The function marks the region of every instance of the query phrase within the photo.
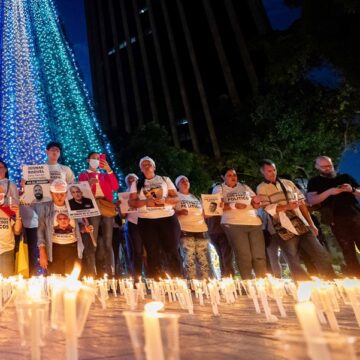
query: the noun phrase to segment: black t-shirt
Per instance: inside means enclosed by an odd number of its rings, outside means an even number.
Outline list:
[[[322,208],[326,207],[332,210],[334,216],[352,216],[360,214],[360,206],[354,194],[348,192],[344,192],[337,195],[331,195],[321,203]],[[338,174],[333,178],[329,178],[321,176],[317,176],[309,180],[308,185],[307,192],[314,192],[320,194],[329,189],[341,185],[345,184],[349,184],[353,187],[357,188],[359,186],[354,178],[347,174]]]

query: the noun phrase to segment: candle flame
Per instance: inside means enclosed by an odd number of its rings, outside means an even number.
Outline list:
[[[81,269],[80,265],[76,263],[74,266],[73,270],[69,277],[69,279],[73,280],[77,280],[79,277]]]
[[[146,313],[155,313],[159,311],[164,308],[164,303],[163,303],[159,301],[155,301],[153,302],[147,303],[144,307]]]
[[[170,278],[169,274],[165,273],[165,274],[169,281],[170,279],[171,281],[171,276]]]

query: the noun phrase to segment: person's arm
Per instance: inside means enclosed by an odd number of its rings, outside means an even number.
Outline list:
[[[330,196],[335,196],[343,192],[349,191],[347,189],[339,187],[333,187],[321,193],[313,192],[308,192],[307,195],[307,199],[310,205],[313,206],[319,204],[324,201]]]
[[[300,202],[299,207],[300,211],[307,221],[309,225],[310,229],[315,236],[317,236],[319,232],[312,219],[309,211],[305,203],[304,202]]]
[[[180,201],[178,197],[177,192],[175,189],[169,189],[168,191],[168,195],[165,199],[165,203],[167,204],[174,205]],[[156,203],[156,200],[155,201]]]
[[[39,258],[40,266],[45,269],[47,269],[48,263],[48,259],[46,249],[46,223],[45,208],[41,208],[43,209],[39,209],[38,227],[37,230],[37,243],[39,250]]]
[[[155,202],[154,199],[148,198],[143,200],[139,199],[138,194],[137,192],[130,194],[128,202],[129,206],[135,208],[139,208],[145,206],[149,207],[153,207],[155,206]]]
[[[15,222],[13,226],[13,230],[15,235],[20,235],[22,230],[22,223],[20,213],[19,206],[18,206],[14,204],[11,207],[11,209],[14,213],[15,211]]]

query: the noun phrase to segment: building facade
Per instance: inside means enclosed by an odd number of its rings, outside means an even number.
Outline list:
[[[219,157],[221,152],[219,140],[229,118],[234,119],[243,102],[259,91],[259,78],[264,65],[264,54],[255,47],[249,47],[249,43],[267,34],[270,28],[261,0],[91,0],[85,0],[90,56],[92,70],[94,102],[99,116],[106,130],[124,137],[146,123],[153,121],[165,126],[171,136],[174,145],[199,153],[207,153]]]

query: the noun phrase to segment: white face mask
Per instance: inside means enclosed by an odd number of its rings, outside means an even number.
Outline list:
[[[90,167],[94,169],[97,169],[99,167],[100,161],[96,159],[90,159],[89,162]]]

